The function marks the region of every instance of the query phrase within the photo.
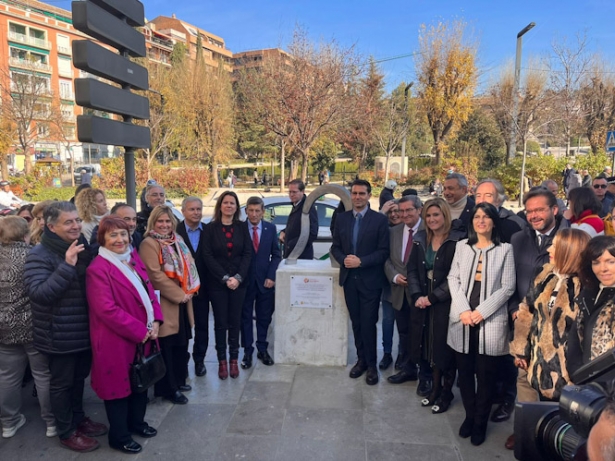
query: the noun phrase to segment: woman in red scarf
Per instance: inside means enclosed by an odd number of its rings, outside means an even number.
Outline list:
[[[571,228],[578,228],[588,233],[592,237],[604,234],[604,223],[598,214],[602,210],[602,205],[592,190],[581,186],[570,191],[568,196],[569,204],[569,212],[571,216],[565,216],[570,219],[571,224]]]
[[[193,320],[191,298],[200,289],[200,281],[193,258],[183,240],[176,232],[177,222],[170,208],[164,204],[154,208],[149,217],[144,241],[140,245],[139,254],[144,263],[153,286],[159,292],[160,302],[165,321],[160,328],[159,340],[167,371],[166,376],[155,385],[155,394],[177,404],[184,404],[189,401],[180,391],[188,392],[192,387],[186,384],[188,357],[188,344],[191,337],[191,327]]]

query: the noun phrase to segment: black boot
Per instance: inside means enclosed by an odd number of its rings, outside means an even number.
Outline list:
[[[424,398],[421,402],[421,406],[433,406],[435,402],[439,399],[442,390],[442,386],[441,382],[442,374],[440,369],[436,367],[433,367],[432,375],[433,383],[432,391],[430,393],[428,397]]]
[[[440,397],[432,408],[432,414],[438,414],[443,413],[447,411],[454,397],[452,390],[453,385],[455,380],[456,371],[454,368],[448,370],[442,371],[442,382],[443,380],[442,391]]]

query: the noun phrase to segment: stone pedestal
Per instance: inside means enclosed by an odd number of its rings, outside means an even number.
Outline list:
[[[279,364],[299,364],[321,366],[346,366],[348,351],[348,314],[342,289],[339,285],[339,269],[331,267],[330,261],[306,260],[298,260],[296,265],[287,265],[283,260],[277,271],[274,338],[274,361]],[[331,277],[333,301],[330,308],[305,308],[291,305],[291,294],[291,277],[298,277],[302,279],[311,277]]]

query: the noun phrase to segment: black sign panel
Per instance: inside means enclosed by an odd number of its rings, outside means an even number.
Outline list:
[[[121,146],[128,148],[149,148],[151,144],[150,132],[149,128],[128,123],[91,115],[81,115],[77,117],[78,138],[80,142],[83,142]]]
[[[91,0],[91,2],[108,11],[115,16],[123,15],[126,19],[128,24],[133,27],[145,26],[144,15],[144,6],[140,1],[132,0]]]
[[[149,119],[149,99],[139,95],[110,85],[94,79],[75,79],[75,93],[77,105],[103,111],[110,112],[139,119]]]

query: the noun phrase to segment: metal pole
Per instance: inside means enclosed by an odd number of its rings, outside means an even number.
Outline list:
[[[413,86],[413,82],[411,82],[404,88],[404,96],[405,104],[404,109],[405,125],[406,123],[404,134],[402,141],[401,152],[401,170],[403,176],[407,176],[407,170],[405,165],[407,134],[409,122],[408,117],[408,95],[409,89]]]
[[[516,153],[517,120],[519,107],[519,94],[521,64],[522,44],[522,36],[530,30],[536,25],[533,21],[517,34],[515,70],[515,75],[513,92],[512,96],[513,100],[512,122],[511,124],[509,148],[507,160],[509,161],[513,159]]]

